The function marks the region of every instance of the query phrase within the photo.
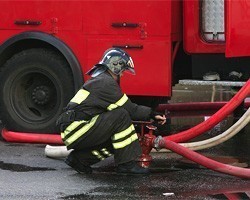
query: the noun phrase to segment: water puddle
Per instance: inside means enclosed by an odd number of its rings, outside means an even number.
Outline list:
[[[19,164],[7,163],[6,163],[2,161],[0,161],[0,169],[4,170],[8,170],[14,172],[21,172],[38,171],[51,171],[56,170],[52,168],[40,167],[32,167],[24,165]]]

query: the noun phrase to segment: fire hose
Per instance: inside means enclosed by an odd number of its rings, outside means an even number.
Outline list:
[[[167,139],[177,142],[183,142],[198,136],[207,131],[213,127],[221,121],[228,115],[237,107],[239,106],[241,102],[245,99],[250,92],[250,80],[248,80],[245,84],[233,98],[225,105],[205,122],[203,122],[188,130],[184,131],[181,132],[171,136],[167,136],[166,140]],[[3,129],[2,132],[2,136],[6,141],[13,142],[23,142],[40,143],[63,144],[62,140],[60,139],[60,135],[56,134],[46,134],[24,133],[19,133]]]
[[[224,132],[219,135],[216,136],[208,139],[196,142],[186,143],[180,143],[180,145],[181,145],[188,148],[192,150],[200,150],[210,148],[222,143],[228,140],[234,136],[246,126],[250,121],[250,107],[244,114],[237,122]],[[67,150],[66,146],[56,146],[46,145],[45,150],[45,155],[49,157],[56,158],[65,157],[71,152]],[[165,150],[168,151],[170,150]]]
[[[217,102],[191,102],[179,103],[163,104],[159,104],[159,105],[156,110],[159,112],[161,112],[166,110],[171,112],[172,111],[193,111],[210,110],[218,110],[228,103],[225,101],[219,102],[219,101]],[[250,107],[250,103],[249,101],[245,101],[247,102],[244,102],[244,108],[248,108]]]
[[[219,172],[239,177],[244,178],[250,178],[250,169],[241,168],[221,163],[208,158],[197,153],[181,145],[169,140],[163,138],[159,140],[152,134],[146,134],[144,140],[142,140],[142,146],[143,152],[142,156],[140,160],[143,166],[148,166],[152,158],[149,154],[151,151],[152,147],[165,148],[170,150],[209,169]],[[220,142],[220,143],[227,140],[232,137],[242,129],[250,120],[250,107],[245,114],[230,128],[226,131],[220,135],[210,139],[201,142],[189,143],[188,144],[194,148],[198,148],[206,146],[206,147],[210,147]],[[45,154],[49,157],[63,157],[67,156],[70,152],[65,146],[61,146],[55,147],[47,145],[45,149]]]
[[[10,142],[29,143],[36,143],[55,144],[63,144],[63,142],[60,135],[58,134],[47,134],[29,133],[23,133],[6,130],[4,127],[2,130],[2,136],[6,141]]]
[[[245,84],[233,98],[224,106],[207,120],[206,121],[201,123],[190,129],[176,134],[175,135],[167,136],[166,139],[177,142],[183,142],[191,139],[202,134],[203,133],[207,131],[213,127],[221,121],[228,115],[233,112],[234,109],[239,106],[241,102],[245,99],[250,92],[250,80],[248,80]],[[60,139],[60,135],[54,134],[46,134],[24,133],[19,133],[3,129],[2,134],[3,138],[7,141],[12,142],[22,142],[41,143],[62,144],[62,140]]]
[[[54,158],[62,158],[67,157],[72,150],[67,150],[67,147],[65,146],[56,146],[46,145],[45,150],[45,154],[47,157]]]
[[[246,169],[232,166],[221,163],[208,158],[197,153],[181,145],[176,143],[169,140],[162,139],[157,141],[156,137],[152,135],[146,135],[150,140],[144,140],[144,144],[141,146],[144,146],[143,150],[143,154],[141,158],[141,163],[142,161],[144,166],[145,162],[147,167],[152,158],[149,154],[153,146],[157,146],[161,148],[165,148],[170,150],[191,160],[209,169],[219,172],[239,177],[244,178],[250,178],[250,169]],[[217,143],[221,143],[231,138],[242,129],[245,125],[249,123],[250,119],[250,107],[245,114],[230,128],[226,131],[220,135],[210,139],[200,142],[188,143],[189,147],[192,146],[192,148],[210,147],[216,145]],[[45,154],[49,157],[62,157],[66,156],[70,153],[65,146],[61,146],[55,147],[47,145],[45,149]],[[158,143],[158,145],[155,144]]]
[[[239,106],[244,99],[250,94],[250,78],[236,95],[224,106],[207,120],[185,131],[183,131],[173,135],[164,137],[165,140],[170,140],[176,142],[182,142],[187,141],[196,137],[200,135],[209,130],[221,121],[231,113],[232,113],[235,108]]]
[[[203,166],[214,171],[215,171],[243,178],[250,178],[250,169],[247,169],[233,166],[221,163],[213,160],[195,152],[185,147],[170,140],[166,139],[166,137],[163,138],[159,136],[157,137],[153,135],[153,130],[155,130],[154,127],[149,127],[151,131],[147,134],[145,134],[141,141],[142,153],[141,157],[139,158],[139,162],[141,166],[145,167],[149,167],[149,165],[152,160],[152,156],[150,155],[149,155],[153,147],[154,148],[159,149],[164,148],[168,149],[182,156]]]
[[[166,139],[162,139],[164,140],[161,140],[159,145],[163,148],[166,148],[176,153],[205,167],[212,170],[223,173],[239,177],[244,178],[250,178],[250,169],[247,169],[233,166],[221,163],[213,160],[195,152],[172,141]]]
[[[170,150],[174,152],[207,168],[215,171],[235,176],[243,178],[250,178],[250,169],[247,169],[233,166],[221,163],[208,158],[197,153],[181,145],[169,140],[163,139],[157,141],[156,137],[152,135],[147,134],[144,136],[146,136],[142,142],[144,142],[142,146],[143,152],[142,156],[140,160],[142,164],[142,166],[148,166],[150,161],[152,160],[151,156],[149,154],[151,151],[152,147],[156,146],[159,148],[165,148]],[[49,146],[47,145],[45,149],[45,154],[50,157],[55,157],[55,154],[50,150],[57,150],[53,152],[57,152],[56,156],[66,156],[71,151],[67,151],[65,147],[55,147]],[[58,154],[58,148],[60,148],[62,154]],[[158,143],[157,145],[155,144]]]
[[[203,122],[192,128],[186,131],[181,132],[174,135],[165,137],[167,139],[172,141],[176,141],[181,140],[181,141],[191,139],[205,132],[214,126],[222,120],[236,108],[246,97],[250,91],[250,81],[248,80],[247,82],[241,89],[230,101],[211,117],[207,121]],[[212,138],[208,140],[190,144],[192,143],[183,144],[184,146],[188,145],[187,146],[193,149],[198,150],[211,147],[221,143],[231,138],[237,133],[247,124],[249,119],[245,119],[249,112],[247,112],[237,123],[228,130],[219,136]],[[46,153],[50,157],[57,156],[61,157],[67,155],[68,153],[65,147],[54,147],[49,145],[45,147]],[[62,144],[62,141],[58,141],[58,137],[56,135],[54,143]],[[64,151],[65,153],[60,154],[60,151]],[[238,127],[239,123],[242,125]],[[39,138],[42,136],[39,134]],[[16,140],[14,139],[12,138],[12,140]]]
[[[231,127],[225,132],[220,135],[210,139],[199,142],[190,143],[184,144],[178,144],[170,140],[167,136],[161,139],[152,137],[152,133],[146,136],[146,139],[144,139],[144,144],[142,144],[143,148],[143,153],[140,159],[142,166],[144,165],[148,166],[152,158],[148,155],[153,146],[159,148],[165,148],[170,150],[176,153],[209,169],[219,172],[239,177],[244,178],[250,178],[250,169],[241,168],[221,163],[213,160],[195,152],[186,147],[197,149],[195,150],[199,149],[208,148],[214,146],[227,140],[232,137],[240,131],[243,127],[249,123],[250,119],[250,109],[248,109],[246,113]],[[188,147],[181,146],[183,145]]]
[[[246,169],[232,166],[220,163],[211,159],[205,157],[179,144],[174,142],[179,142],[186,141],[200,135],[210,129],[221,121],[235,109],[246,97],[250,92],[250,79],[247,82],[235,96],[224,106],[206,121],[201,123],[194,127],[186,131],[183,131],[177,134],[171,136],[167,136],[156,142],[160,143],[157,145],[160,147],[166,148],[191,160],[199,164],[215,171],[232,175],[244,178],[250,178],[250,169]],[[155,136],[151,136],[144,140],[143,151],[141,162],[149,163],[150,159],[149,153],[150,153],[152,148],[155,144]],[[148,135],[146,133],[145,137]]]
[[[179,144],[192,150],[200,150],[210,148],[220,144],[228,140],[234,136],[242,130],[250,121],[250,107],[245,113],[237,122],[224,132],[219,135],[216,136],[208,139],[196,142],[184,143],[179,143]]]

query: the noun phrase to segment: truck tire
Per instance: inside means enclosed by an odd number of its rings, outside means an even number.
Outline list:
[[[67,104],[74,94],[74,88],[73,77],[69,66],[65,59],[59,54],[47,49],[38,48],[34,49],[28,49],[16,54],[9,59],[0,70],[0,78],[1,82],[0,87],[0,115],[5,127],[10,131],[45,133],[56,133],[58,131],[55,125],[55,121],[62,111],[63,107]]]

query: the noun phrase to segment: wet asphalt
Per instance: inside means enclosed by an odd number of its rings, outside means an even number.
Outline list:
[[[250,180],[248,180],[208,170],[173,153],[159,152],[152,152],[153,161],[150,166],[151,174],[134,176],[128,175],[119,175],[115,173],[115,167],[112,157],[93,166],[93,174],[89,174],[83,175],[79,174],[66,165],[62,159],[55,159],[47,158],[44,153],[45,144],[9,143],[0,138],[0,200],[10,200],[42,199],[40,200],[55,199],[158,199],[217,199],[250,199]],[[208,156],[225,163],[250,168],[250,137],[248,136],[250,131],[250,124],[243,131],[231,140],[210,149],[201,151],[202,154]],[[204,137],[210,137],[215,135],[227,128],[233,122],[229,119],[226,120],[207,133]],[[176,119],[172,119],[171,129],[177,131],[184,128],[188,128],[186,124]],[[192,123],[189,121],[188,125],[195,124],[204,119],[192,119]]]
[[[150,167],[151,174],[134,176],[128,175],[116,175],[113,159],[112,157],[93,166],[94,170],[93,174],[89,174],[83,175],[79,174],[66,165],[62,159],[55,159],[47,158],[44,153],[45,144],[8,143],[1,139],[0,144],[0,199],[100,199],[228,199],[230,195],[238,196],[238,199],[250,199],[250,180],[247,180],[223,174],[206,169],[196,164],[189,162],[185,159],[173,153],[157,152],[152,152],[153,160]],[[225,161],[230,164],[235,163],[241,166],[250,165],[250,155],[247,149],[241,145],[240,149],[232,148],[232,141],[215,148],[209,151],[202,151],[204,155],[213,157],[220,161]]]

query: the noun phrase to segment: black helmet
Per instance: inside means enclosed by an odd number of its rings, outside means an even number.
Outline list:
[[[114,74],[119,76],[122,72],[127,70],[129,71],[133,74],[135,74],[134,65],[132,58],[129,55],[129,54],[122,50],[118,48],[110,48],[104,52],[103,56],[100,62],[96,65],[89,71],[88,70],[87,74],[92,75],[99,67],[99,69],[105,67],[105,68],[110,70]]]

